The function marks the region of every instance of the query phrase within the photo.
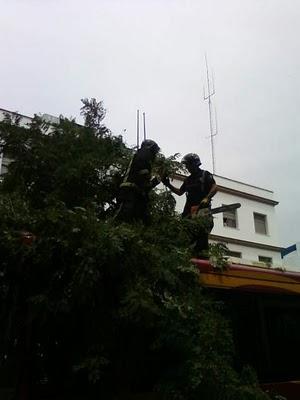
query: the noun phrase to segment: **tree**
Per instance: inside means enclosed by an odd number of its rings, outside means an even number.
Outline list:
[[[1,302],[0,315],[2,327],[1,334],[1,369],[18,389],[17,398],[41,398],[42,391],[71,398],[81,393],[83,398],[124,399],[134,393],[155,392],[159,398],[176,399],[268,399],[255,385],[243,382],[232,367],[233,345],[229,323],[221,315],[222,306],[202,291],[198,283],[198,273],[191,260],[189,231],[200,228],[195,221],[183,221],[174,213],[174,198],[167,192],[153,194],[152,216],[153,222],[148,228],[138,224],[116,224],[113,218],[117,191],[132,153],[125,145],[121,137],[115,137],[101,124],[104,114],[103,104],[93,101],[84,100],[85,127],[61,117],[58,126],[46,125],[36,116],[27,129],[8,119],[0,123],[2,149],[12,160],[1,185],[0,208],[0,288]],[[160,158],[157,168],[177,168],[173,161]]]

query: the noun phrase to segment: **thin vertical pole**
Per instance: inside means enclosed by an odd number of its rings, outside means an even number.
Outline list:
[[[209,115],[210,133],[211,144],[212,158],[212,163],[213,175],[215,172],[215,164],[214,147],[213,132],[212,117],[212,113],[211,106],[212,108],[211,101],[211,92],[209,75],[208,68],[207,57],[205,54],[206,69],[207,77],[208,97]]]
[[[137,148],[139,148],[139,118],[140,120],[139,115],[139,110],[137,110]]]
[[[1,153],[0,156],[0,176],[2,173],[3,159],[3,153]]]
[[[212,82],[213,87],[211,90],[211,84],[209,76],[209,72],[207,58],[206,53],[205,55],[206,73],[207,81],[207,85],[208,93],[206,97],[204,93],[204,100],[208,100],[209,114],[209,118],[210,136],[211,144],[212,160],[212,164],[213,174],[214,174],[216,169],[215,162],[214,140],[214,135],[215,137],[218,132],[217,131],[217,126],[215,133],[214,130],[212,119],[212,103],[211,98],[215,93],[214,82],[214,78]],[[217,125],[217,120],[216,123]]]
[[[143,112],[143,122],[144,136],[144,140],[146,140],[146,127],[145,116],[145,112]]]

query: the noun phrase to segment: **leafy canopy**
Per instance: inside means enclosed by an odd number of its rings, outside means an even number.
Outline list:
[[[84,99],[82,110],[86,126],[79,126],[75,121],[61,117],[58,125],[50,126],[36,116],[28,127],[21,127],[19,122],[8,117],[0,125],[1,149],[12,161],[1,184],[0,203],[0,312],[2,327],[1,334],[1,360],[0,367],[7,382],[13,385],[17,362],[22,354],[27,353],[27,383],[36,393],[43,388],[71,396],[82,393],[84,398],[102,395],[106,398],[120,398],[131,393],[156,392],[157,398],[178,399],[267,399],[254,383],[244,382],[232,368],[233,345],[229,323],[222,316],[222,305],[208,297],[198,285],[198,273],[191,260],[189,231],[197,228],[197,222],[181,220],[174,211],[174,198],[165,190],[152,195],[152,223],[148,228],[138,224],[116,224],[112,217],[116,206],[116,193],[132,154],[121,138],[114,136],[102,123],[105,113],[102,102]],[[168,174],[178,167],[174,159],[164,159],[161,155],[154,170]],[[32,232],[34,236],[26,242],[20,231]],[[23,343],[30,341],[29,350]]]

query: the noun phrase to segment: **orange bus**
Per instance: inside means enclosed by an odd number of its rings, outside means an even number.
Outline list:
[[[224,270],[215,269],[207,260],[194,259],[193,262],[199,267],[200,275],[200,285],[214,292],[225,304],[225,311],[231,319],[236,350],[236,365],[238,369],[245,365],[250,365],[255,369],[262,387],[267,390],[273,390],[291,400],[300,400],[300,273],[238,264],[231,264]]]

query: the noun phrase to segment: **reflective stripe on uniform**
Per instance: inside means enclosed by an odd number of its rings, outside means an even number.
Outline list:
[[[137,185],[135,183],[129,182],[123,182],[120,186],[120,188],[124,187],[128,187],[138,189]]]
[[[150,171],[147,169],[143,169],[138,172],[140,176],[141,175],[145,175],[150,174]]]

